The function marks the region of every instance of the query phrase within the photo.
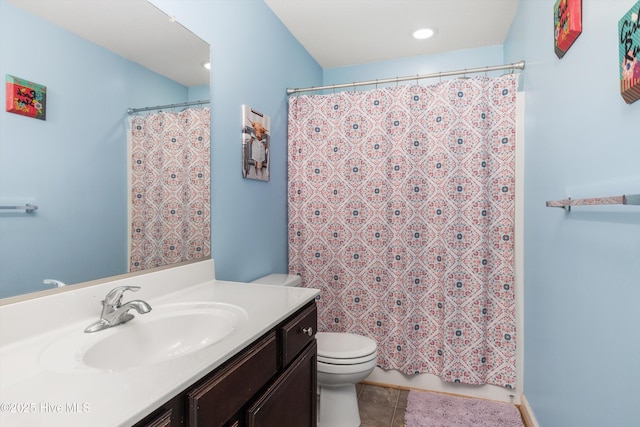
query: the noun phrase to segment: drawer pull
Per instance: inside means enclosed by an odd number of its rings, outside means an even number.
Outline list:
[[[306,334],[311,337],[313,334],[313,328],[311,327],[307,327],[309,328],[303,328],[302,331],[305,335]]]

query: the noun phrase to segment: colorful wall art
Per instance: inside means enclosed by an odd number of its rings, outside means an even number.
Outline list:
[[[629,104],[630,104],[640,99],[640,0],[623,16],[618,25],[619,33],[619,43],[620,87],[622,98]]]
[[[554,6],[554,32],[555,52],[558,58],[562,58],[566,53],[582,31],[582,0],[558,0]]]
[[[34,83],[11,75],[6,75],[6,111],[42,120],[46,120],[46,86]]]
[[[270,117],[255,110],[246,105],[242,105],[243,122],[242,133],[242,174],[244,178],[265,181],[269,181],[270,173]]]

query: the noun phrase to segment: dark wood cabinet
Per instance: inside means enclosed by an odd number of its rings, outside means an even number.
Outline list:
[[[317,349],[315,339],[317,324],[317,312],[314,300],[265,334],[224,364],[191,386],[138,423],[134,427],[174,427],[178,426],[205,427],[316,427],[317,397]]]
[[[158,415],[154,414],[152,418],[144,425],[150,427],[170,427],[175,424],[173,423],[172,410],[163,408]]]
[[[195,427],[200,425],[215,426],[222,425],[239,411],[277,373],[277,349],[275,333],[271,332],[231,364],[219,370],[203,383],[187,393],[188,405],[188,426]]]
[[[316,426],[317,401],[316,378],[317,365],[316,346],[314,341],[292,364],[254,404],[248,409],[246,423],[247,427],[289,427]]]
[[[280,358],[281,363],[280,368],[282,368],[289,364],[311,341],[315,342],[315,333],[317,329],[317,310],[314,304],[299,312],[277,329],[281,351]]]

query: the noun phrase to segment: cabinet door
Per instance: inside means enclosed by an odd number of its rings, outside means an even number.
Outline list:
[[[214,373],[214,375],[187,393],[188,401],[188,427],[210,427],[226,425],[227,421],[233,416],[260,390],[277,374],[277,353],[275,332],[271,332],[237,359]]]
[[[246,417],[247,427],[316,427],[317,423],[317,349],[315,339],[308,347],[247,411]]]

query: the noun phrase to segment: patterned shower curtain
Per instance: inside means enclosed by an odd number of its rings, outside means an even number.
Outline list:
[[[210,256],[210,108],[197,109],[188,109],[178,113],[162,112],[131,118],[130,143],[131,156],[130,203],[130,272]]]
[[[455,79],[430,86],[417,85],[291,98],[289,110],[289,273],[302,275],[304,286],[321,289],[318,330],[358,333],[375,339],[379,349],[378,365],[384,369],[395,369],[407,374],[428,373],[438,375],[445,381],[513,387],[516,379],[515,358],[514,218],[516,76],[508,75],[498,78]]]

